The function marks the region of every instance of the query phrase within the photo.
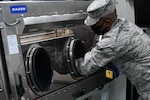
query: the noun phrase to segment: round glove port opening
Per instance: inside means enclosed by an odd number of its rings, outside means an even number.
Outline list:
[[[84,57],[84,56],[86,52],[83,42],[79,39],[69,38],[67,42],[66,41],[66,45],[64,49],[64,62],[66,62],[66,65],[67,67],[70,72],[69,72],[72,77],[77,80],[79,80],[83,78],[83,76],[79,73],[77,67],[79,66],[76,66],[75,62],[76,60],[81,58]]]
[[[28,82],[31,88],[36,94],[40,95],[40,92],[47,91],[50,89],[52,83],[53,75],[53,70],[51,65],[51,61],[49,56],[46,50],[38,45],[31,45],[26,55],[26,62],[25,60],[26,70]]]

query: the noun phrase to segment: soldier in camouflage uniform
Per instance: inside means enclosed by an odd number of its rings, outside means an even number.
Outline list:
[[[76,60],[77,68],[79,72],[83,75],[87,76],[95,72],[110,62],[113,62],[116,66],[131,82],[136,88],[140,96],[139,100],[150,100],[150,38],[147,34],[143,32],[143,30],[134,24],[133,24],[129,22],[125,19],[117,19],[117,16],[115,7],[114,3],[110,0],[96,0],[91,3],[87,9],[88,15],[84,22],[86,25],[90,26],[93,31],[98,35],[102,35],[102,39],[99,39],[99,40],[95,46],[90,51],[85,54],[84,58],[83,58]]]

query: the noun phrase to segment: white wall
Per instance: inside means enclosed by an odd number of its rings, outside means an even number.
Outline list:
[[[125,18],[134,23],[135,22],[134,9],[134,0],[115,0],[116,4],[117,13],[119,18],[123,18],[121,17]]]

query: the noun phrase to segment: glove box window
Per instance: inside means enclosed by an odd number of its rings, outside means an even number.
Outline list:
[[[82,78],[84,78],[78,72],[76,67],[75,60],[83,57],[85,54],[90,48],[92,44],[93,34],[88,31],[84,31],[86,30],[86,28],[82,30],[82,28],[74,27],[76,28],[72,28],[75,34],[68,37],[59,37],[54,39],[46,40],[45,39],[45,35],[41,35],[44,39],[41,40],[43,41],[34,41],[35,38],[31,37],[30,38],[22,37],[21,39],[25,41],[29,40],[33,42],[27,42],[23,43],[21,47],[24,58],[25,66],[26,69],[25,74],[26,72],[29,88],[30,94],[32,99],[34,99],[46,94],[51,93],[57,90],[67,86],[76,82]],[[38,37],[40,35],[35,35],[34,37]],[[85,38],[85,35],[89,37]],[[90,42],[88,41],[91,40]]]

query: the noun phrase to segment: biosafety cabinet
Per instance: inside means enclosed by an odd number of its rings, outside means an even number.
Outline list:
[[[90,1],[12,1],[4,1],[0,3],[0,100],[62,100],[74,100],[81,96],[90,92],[96,89],[102,89],[103,85],[111,81],[112,79],[106,77],[105,72],[107,66],[101,69],[97,72],[87,77],[82,76],[78,73],[76,63],[75,65],[75,60],[84,56],[86,52],[90,50],[92,46],[96,43],[97,36],[90,30],[90,28],[84,25],[83,22],[87,15],[86,10],[87,6],[92,2]]]

